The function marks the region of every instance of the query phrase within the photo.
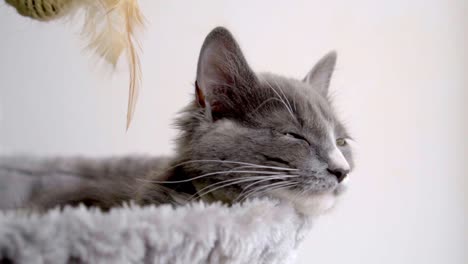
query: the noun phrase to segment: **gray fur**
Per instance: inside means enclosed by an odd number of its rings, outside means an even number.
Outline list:
[[[330,170],[332,165],[328,155],[336,146],[335,139],[340,138],[350,139],[349,134],[336,116],[327,95],[330,80],[336,59],[336,53],[330,53],[321,60],[302,81],[287,78],[271,74],[256,74],[251,70],[238,45],[230,33],[225,28],[216,28],[207,37],[201,51],[198,66],[194,100],[180,114],[176,124],[181,132],[177,142],[177,154],[165,167],[154,160],[154,166],[146,164],[139,169],[126,171],[120,178],[111,167],[105,174],[114,178],[107,179],[100,168],[106,165],[92,165],[93,171],[75,167],[80,174],[93,174],[99,185],[91,187],[85,185],[76,192],[92,196],[97,205],[105,207],[116,205],[125,200],[134,199],[141,203],[180,203],[191,199],[218,200],[230,203],[257,196],[274,195],[279,189],[303,200],[322,194],[335,193],[340,184],[337,178]],[[337,147],[352,169],[353,165],[351,149],[347,145]],[[133,161],[116,162],[115,166],[133,166]],[[133,180],[142,175],[144,170],[146,175],[143,181]],[[80,195],[78,200],[87,198]]]
[[[286,78],[271,74],[254,75],[241,52],[239,47],[229,32],[221,28],[217,28],[207,38],[200,54],[197,78],[197,99],[182,112],[177,124],[182,133],[178,141],[178,158],[174,164],[194,160],[220,160],[233,161],[297,169],[300,176],[286,180],[297,184],[289,188],[301,193],[320,193],[334,190],[338,184],[337,179],[327,171],[329,166],[326,154],[335,145],[328,136],[331,129],[338,138],[349,138],[348,133],[335,115],[329,100],[324,94],[328,89],[329,82],[336,58],[336,54],[332,52],[321,60],[308,75],[305,82]],[[214,172],[234,170],[240,164],[212,162],[194,162],[177,167],[180,174],[176,175],[178,180]],[[248,177],[253,174],[220,174],[192,181],[195,185],[195,189],[235,177]],[[244,182],[219,189],[219,194],[215,194],[215,199],[232,200],[251,182]],[[348,145],[340,148],[347,161],[352,165],[352,155]],[[308,141],[292,138],[286,134],[291,132],[302,136]],[[275,181],[263,181],[263,186]],[[290,170],[283,173],[291,174]]]

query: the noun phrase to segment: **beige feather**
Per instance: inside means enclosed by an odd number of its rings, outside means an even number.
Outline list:
[[[127,52],[128,65],[130,73],[129,94],[127,112],[127,122],[126,127],[129,128],[135,109],[138,96],[139,88],[141,84],[141,67],[138,54],[139,46],[136,36],[138,28],[142,28],[144,19],[139,8],[138,0],[6,0],[7,3],[15,7],[20,14],[41,21],[48,21],[76,13],[76,11],[83,9],[85,18],[83,29],[83,36],[89,40],[87,47],[92,50],[103,59],[115,67],[122,53]]]
[[[131,123],[134,113],[138,96],[139,89],[141,82],[141,67],[138,53],[139,45],[135,35],[137,29],[143,27],[143,18],[138,5],[137,0],[101,0],[97,1],[89,0],[82,0],[89,2],[85,7],[85,23],[83,29],[83,33],[88,37],[89,41],[88,48],[93,50],[99,55],[111,64],[115,66],[124,50],[127,52],[128,65],[130,74],[129,94],[127,112],[127,130]]]

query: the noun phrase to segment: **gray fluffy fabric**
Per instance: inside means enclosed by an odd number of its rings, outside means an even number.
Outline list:
[[[184,206],[174,207],[170,205],[141,207],[133,204],[103,212],[97,209],[89,209],[85,207],[54,209],[42,214],[15,209],[24,207],[35,198],[34,193],[68,189],[84,181],[94,181],[69,172],[74,171],[74,167],[67,163],[54,160],[48,165],[40,160],[7,158],[0,159],[0,263],[141,263],[181,264],[212,263],[247,263],[251,264],[274,263],[293,263],[296,248],[309,228],[309,219],[297,213],[291,205],[279,201],[266,199],[249,201],[229,207],[221,204],[192,203]],[[147,164],[158,164],[153,160],[138,158],[140,168],[148,168]],[[47,167],[52,167],[57,170],[52,173]]]
[[[71,263],[211,263],[293,263],[296,249],[309,228],[309,221],[295,212],[292,206],[271,200],[254,200],[229,207],[224,205],[196,203],[175,208],[171,205],[142,207],[134,205],[114,209],[108,212],[82,207],[51,210],[44,214],[28,213],[21,211],[0,211],[0,263]]]

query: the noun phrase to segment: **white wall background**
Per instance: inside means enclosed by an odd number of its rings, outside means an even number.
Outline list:
[[[132,128],[126,133],[124,128],[127,94],[127,76],[123,63],[114,77],[102,67],[97,69],[88,53],[83,52],[77,26],[64,23],[38,23],[19,16],[4,3],[0,4],[0,152],[12,153],[106,155],[139,152],[157,154],[171,153],[176,131],[169,127],[174,114],[190,99],[199,49],[206,34],[216,25],[228,26],[237,37],[253,68],[260,71],[270,71],[301,78],[321,55],[333,48],[339,52],[338,67],[332,85],[340,112],[358,141],[357,168],[352,175],[352,187],[339,207],[331,214],[320,219],[302,247],[298,263],[468,263],[468,182],[467,163],[468,107],[464,104],[468,99],[468,2],[464,0],[324,1],[223,1],[140,0],[148,21],[147,30],[143,38],[143,87]]]

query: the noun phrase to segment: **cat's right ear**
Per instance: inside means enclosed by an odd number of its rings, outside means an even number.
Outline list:
[[[217,27],[209,33],[205,40],[200,53],[198,64],[196,82],[196,95],[199,106],[205,108],[208,115],[210,115],[214,121],[222,117],[234,114],[236,110],[239,106],[236,103],[243,92],[242,84],[251,82],[255,79],[255,75],[251,70],[245,59],[239,46],[230,32],[226,29],[222,27]]]

